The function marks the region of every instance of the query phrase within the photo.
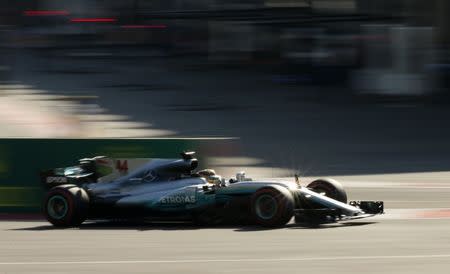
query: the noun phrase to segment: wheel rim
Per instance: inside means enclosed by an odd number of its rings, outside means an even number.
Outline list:
[[[55,195],[50,198],[47,204],[47,211],[50,217],[56,219],[61,219],[65,217],[68,211],[68,204],[66,200],[63,196],[59,195]]]
[[[330,195],[330,193],[326,190],[319,188],[315,190],[317,191],[316,192],[322,195],[329,197]]]
[[[329,198],[334,198],[335,194],[334,196],[332,190],[327,189],[322,187],[317,187],[313,189],[313,191],[324,196],[331,197]]]
[[[278,209],[278,205],[276,200],[273,196],[268,194],[264,194],[264,195],[259,196],[256,201],[256,203],[255,210],[258,217],[262,219],[267,220],[273,218],[276,214]]]

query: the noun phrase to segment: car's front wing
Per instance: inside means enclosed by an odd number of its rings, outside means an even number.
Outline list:
[[[294,210],[294,214],[296,218],[296,221],[306,221],[310,220],[322,222],[327,221],[349,220],[365,218],[384,213],[384,203],[381,201],[352,201],[348,204],[338,201],[315,192],[305,187],[300,187],[298,191],[299,198],[304,201],[309,205],[313,205],[308,207],[299,207]]]

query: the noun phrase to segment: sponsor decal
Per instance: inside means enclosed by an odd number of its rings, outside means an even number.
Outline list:
[[[128,162],[129,161],[125,160],[122,162],[121,160],[117,160],[116,163],[116,168],[119,172],[126,173],[128,170]]]
[[[193,195],[189,196],[183,195],[175,195],[177,196],[173,196],[165,197],[161,199],[161,203],[166,204],[172,204],[189,203],[195,203],[196,201],[196,197]]]
[[[196,189],[193,188],[189,189],[185,189],[187,190],[181,193],[177,193],[165,196],[160,201],[160,203],[165,204],[179,204],[196,203],[197,199],[196,198]]]
[[[47,183],[66,183],[68,181],[66,177],[59,177],[49,176],[51,177],[47,177],[46,180]]]

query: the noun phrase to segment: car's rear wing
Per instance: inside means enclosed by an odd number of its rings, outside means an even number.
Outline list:
[[[64,184],[68,183],[68,179],[66,176],[62,175],[56,173],[54,169],[49,169],[40,172],[39,175],[41,183],[44,188],[50,188],[55,186]]]

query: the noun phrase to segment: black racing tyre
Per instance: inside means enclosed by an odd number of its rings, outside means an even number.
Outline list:
[[[74,185],[62,185],[51,188],[44,199],[43,208],[43,213],[49,222],[58,227],[71,227],[80,225],[87,218],[89,206],[89,197],[85,190]]]
[[[326,196],[341,202],[343,203],[347,203],[347,195],[345,190],[341,184],[337,181],[332,179],[319,179],[314,181],[307,185],[307,188],[313,191],[318,193],[322,193]]]
[[[293,217],[294,203],[294,199],[291,193],[287,189],[271,187],[264,187],[255,192],[251,197],[251,213],[256,223],[259,225],[267,227],[277,227],[285,225]]]

